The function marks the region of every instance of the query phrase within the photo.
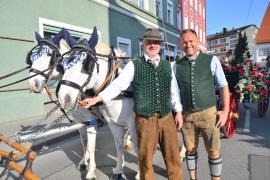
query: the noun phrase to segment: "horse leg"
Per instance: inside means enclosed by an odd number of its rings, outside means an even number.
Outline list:
[[[82,127],[78,129],[78,130],[80,137],[81,144],[83,149],[83,157],[79,163],[78,168],[81,169],[85,169],[86,165],[88,164],[87,159],[90,157],[86,155],[86,145],[84,137],[85,136],[87,131],[87,127],[85,126]]]
[[[96,168],[95,157],[96,137],[96,134],[97,126],[88,126],[87,129],[87,144],[85,154],[85,161],[87,166],[87,170],[86,179],[95,179],[96,177],[95,172]],[[89,160],[89,165],[88,163]]]
[[[130,131],[128,128],[124,136],[124,148],[129,151],[132,149],[132,144]]]
[[[115,145],[117,153],[117,164],[115,168],[113,168],[113,173],[115,177],[118,176],[116,179],[121,179],[119,175],[123,173],[124,161],[124,157],[123,140],[124,131],[123,127],[117,126],[117,125],[113,123],[109,123],[109,126],[114,138]]]
[[[184,161],[186,157],[186,149],[184,145],[184,144],[181,146],[180,157],[181,162],[185,162]]]
[[[133,147],[136,154],[137,160],[138,165],[139,165],[138,156],[138,146],[137,135],[135,125],[135,118],[134,116],[134,120],[129,121],[128,128],[130,133],[131,139],[131,140],[133,143]],[[140,173],[139,168],[135,177],[136,180],[140,180]]]

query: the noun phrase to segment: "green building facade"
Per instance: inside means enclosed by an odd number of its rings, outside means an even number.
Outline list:
[[[159,28],[163,37],[166,42],[162,46],[161,54],[163,58],[173,60],[177,52],[177,43],[179,31],[177,23],[176,0],[75,0],[48,0],[44,1],[40,0],[2,0],[0,3],[0,20],[1,24],[0,33],[0,50],[1,54],[0,65],[0,77],[4,75],[26,66],[25,59],[27,52],[36,45],[34,32],[38,32],[41,36],[52,35],[58,32],[60,28],[65,27],[73,36],[78,38],[90,35],[94,26],[98,27],[97,28],[100,40],[113,47],[120,48],[126,52],[128,56],[136,56],[142,54],[141,42],[137,39],[142,35],[146,28]],[[29,84],[25,81],[15,85],[0,89],[0,123],[18,120],[26,119],[44,114],[44,103],[50,101],[46,93],[38,94],[31,93],[27,90],[14,91],[5,92],[5,90],[27,89]],[[7,84],[28,76],[28,71],[25,71],[12,77],[0,80],[0,86]]]

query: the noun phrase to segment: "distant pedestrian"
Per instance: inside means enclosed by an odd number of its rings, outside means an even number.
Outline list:
[[[266,67],[269,68],[270,68],[270,56],[269,54],[266,58]]]

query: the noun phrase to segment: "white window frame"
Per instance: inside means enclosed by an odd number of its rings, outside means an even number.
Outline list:
[[[67,29],[68,30],[75,31],[81,34],[88,35],[90,36],[93,30],[94,29],[86,28],[82,27],[73,25],[58,21],[48,19],[40,17],[39,20],[39,33],[43,38],[44,36],[45,27],[49,25],[50,26],[56,27],[61,29],[63,27]],[[101,34],[99,30],[98,32],[99,40],[101,39]],[[70,32],[71,34],[72,36],[72,32]]]
[[[155,0],[156,6],[157,8],[157,3],[159,3],[159,7],[158,5],[159,9],[157,10],[156,8],[156,12],[157,11],[160,13],[155,15],[158,17],[163,18],[163,0]]]
[[[138,0],[138,6],[143,9],[145,10],[149,10],[148,7],[148,0]],[[140,2],[143,1],[143,8],[140,4]]]
[[[128,52],[127,56],[131,56],[131,40],[129,39],[117,36],[117,46],[119,49],[119,44],[122,43],[123,44],[127,44],[128,46]]]
[[[182,30],[182,12],[180,11],[178,12],[177,13],[177,28],[178,30]]]
[[[173,16],[174,18],[173,13],[174,13],[173,8],[173,2],[171,0],[167,0],[167,22],[172,25],[174,25],[174,21]],[[168,13],[170,9],[171,12],[169,16],[169,13]],[[168,8],[171,7],[171,9]]]

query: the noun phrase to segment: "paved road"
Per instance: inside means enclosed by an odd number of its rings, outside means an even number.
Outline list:
[[[224,165],[223,168],[223,180],[270,180],[270,135],[269,131],[270,125],[270,109],[267,115],[263,118],[258,117],[255,105],[250,104],[250,122],[246,122],[246,116],[247,112],[242,106],[240,111],[241,117],[238,123],[238,128],[237,132],[231,139],[221,138],[222,144],[222,152]],[[77,167],[83,153],[78,133],[75,132],[50,141],[43,138],[34,146],[38,154],[34,162],[33,169],[34,173],[41,177],[41,179],[48,180],[77,180],[84,179],[86,172],[78,170]],[[97,168],[96,172],[97,176],[97,180],[104,180],[108,179],[112,172],[112,167],[116,166],[116,153],[111,133],[107,125],[98,129],[97,138],[96,158]],[[0,133],[11,137],[16,131],[35,124],[43,117],[37,117],[30,120],[0,125]],[[137,167],[135,153],[129,151],[125,152],[126,162],[124,170],[124,179],[134,179]],[[201,139],[200,146],[198,168],[199,180],[210,180],[207,162],[207,156],[204,150],[203,144]],[[156,174],[156,179],[161,180],[167,179],[165,175],[164,162],[158,149],[154,158],[154,167]],[[14,171],[9,171],[2,179],[9,180],[15,179],[19,176]],[[7,150],[10,148],[3,143],[0,143],[0,148]],[[189,179],[185,164],[184,169],[185,179]],[[25,160],[22,159],[18,162],[22,165],[25,165]],[[47,105],[48,110],[51,105]],[[179,138],[181,141],[181,136],[179,133]],[[4,169],[0,167],[0,172]]]

